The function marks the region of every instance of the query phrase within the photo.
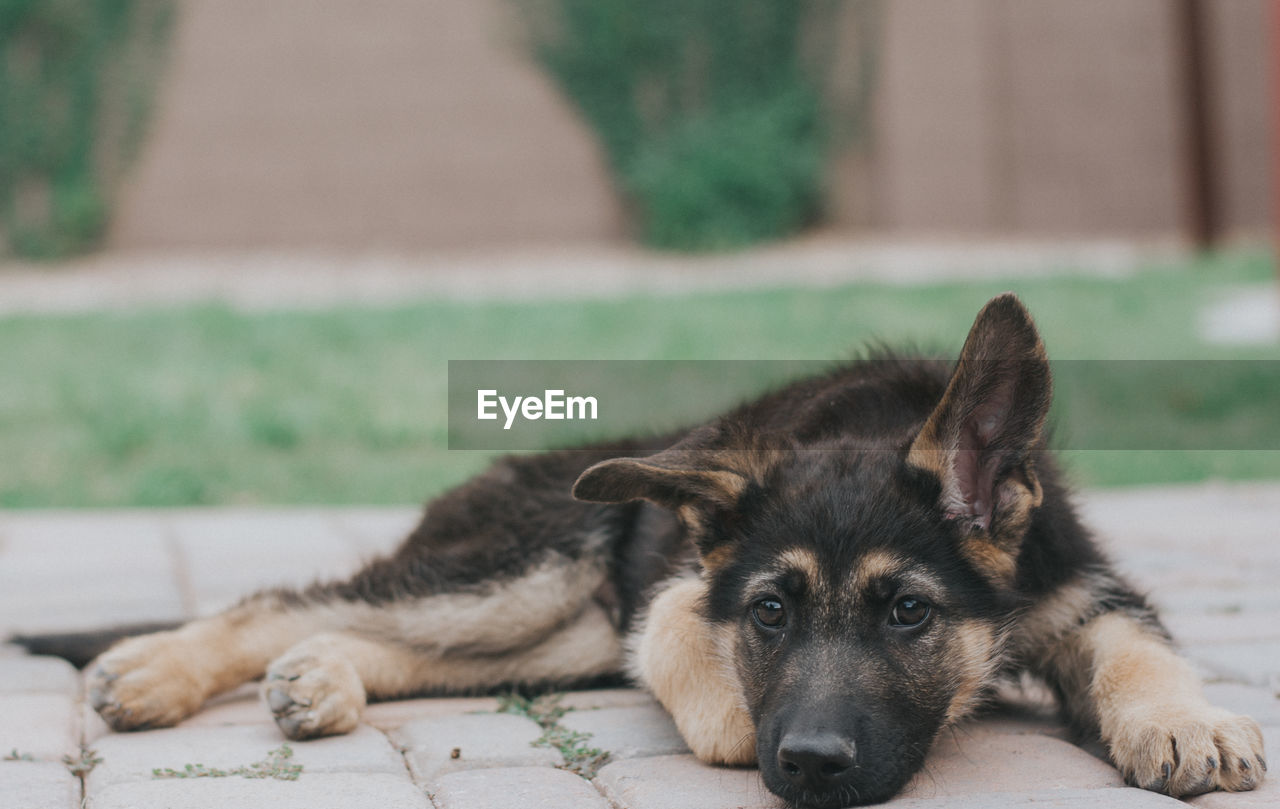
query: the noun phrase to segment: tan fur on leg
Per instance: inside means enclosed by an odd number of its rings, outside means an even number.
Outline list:
[[[1264,777],[1262,732],[1254,721],[1210,705],[1202,695],[1199,682],[1187,664],[1173,653],[1167,643],[1129,616],[1113,612],[1093,620],[1080,631],[1079,642],[1093,666],[1088,691],[1094,703],[1102,737],[1119,769],[1132,784],[1180,797],[1216,789],[1235,791],[1253,789]]]
[[[705,591],[705,584],[697,579],[680,580],[659,594],[651,604],[632,656],[633,673],[669,711],[689,748],[704,762],[719,764],[744,765],[755,763],[755,728],[746,710],[729,649],[700,615],[699,605]]]
[[[277,610],[267,599],[254,599],[211,618],[191,622],[179,629],[128,639],[111,648],[87,668],[86,688],[91,704],[114,730],[128,730],[172,725],[196,711],[207,698],[263,675],[268,662],[309,631],[307,616]]]

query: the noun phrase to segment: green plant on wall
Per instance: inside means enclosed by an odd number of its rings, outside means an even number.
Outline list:
[[[518,0],[535,56],[598,133],[620,187],[632,207],[641,239],[654,246],[687,250],[731,248],[790,234],[821,218],[824,198],[823,172],[833,144],[861,131],[873,72],[877,0]]]
[[[100,240],[109,221],[112,192],[139,145],[172,25],[174,0],[0,0],[0,250],[31,258],[56,258],[88,250]]]

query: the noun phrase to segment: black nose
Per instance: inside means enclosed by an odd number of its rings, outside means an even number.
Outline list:
[[[834,733],[822,732],[810,734],[789,733],[781,740],[777,756],[779,768],[784,778],[798,788],[814,792],[822,792],[836,787],[841,781],[843,776],[855,765],[856,751],[852,740]]]

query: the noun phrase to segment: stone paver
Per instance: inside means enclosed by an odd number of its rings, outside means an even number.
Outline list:
[[[186,809],[333,809],[430,809],[431,803],[425,794],[405,778],[382,774],[363,775],[305,774],[296,781],[231,777],[184,780],[156,780],[115,784],[91,796],[89,806],[93,809],[140,809],[154,807],[180,807]]]
[[[591,734],[590,746],[610,751],[612,758],[616,760],[640,757],[690,753],[670,716],[656,702],[649,705],[596,709],[570,712],[561,721],[562,725],[574,731]]]
[[[461,771],[442,776],[431,793],[434,802],[439,809],[609,809],[609,804],[587,781],[567,771],[540,767]]]
[[[1186,804],[1166,796],[1132,788],[1105,788],[1101,789],[1071,789],[993,793],[987,794],[977,793],[963,796],[897,800],[884,805],[898,809],[1178,809]]]
[[[0,806],[79,807],[81,784],[60,761],[86,742],[103,760],[87,778],[86,809],[156,806],[209,807],[373,806],[454,809],[569,807],[588,809],[762,809],[781,806],[754,769],[710,768],[688,755],[671,721],[649,694],[626,688],[573,692],[562,698],[564,727],[592,735],[589,745],[611,751],[612,759],[590,783],[562,769],[560,752],[531,744],[543,731],[526,717],[497,713],[493,697],[407,700],[369,705],[363,725],[352,735],[291,745],[304,773],[297,782],[218,778],[153,780],[151,769],[192,764],[229,768],[258,761],[285,742],[250,683],[218,698],[176,728],[129,734],[113,734],[84,703],[77,676],[61,661],[23,656],[13,647],[0,647],[0,753],[30,754],[36,761],[0,761]],[[247,509],[138,512],[0,512],[0,630],[47,631],[182,617],[233,600],[256,587],[336,575],[389,548],[419,519],[417,507],[390,509]],[[1205,691],[1216,704],[1253,716],[1263,725],[1272,760],[1280,757],[1280,594],[1279,485],[1240,484],[1087,493],[1082,510],[1123,570],[1151,595],[1186,654],[1210,679]],[[891,805],[905,809],[1011,809],[1015,807],[1176,807],[1184,802],[1124,787],[1098,746],[1076,748],[1037,688],[1014,693],[1018,703],[940,738],[923,771]],[[1280,778],[1251,793],[1205,795],[1188,802],[1207,809],[1280,808]]]
[[[4,562],[0,566],[0,636],[13,632],[54,632],[84,629],[87,615],[99,626],[158,620],[177,620],[185,616],[175,577],[176,567],[161,518],[139,512],[58,513],[56,520],[22,512],[0,512],[0,542]],[[121,587],[121,581],[130,581],[130,587]]]
[[[597,774],[596,783],[606,797],[616,805],[630,809],[775,809],[785,804],[766,789],[756,769],[712,767],[703,764],[691,755],[679,755],[624,760],[607,765]]]
[[[564,761],[558,751],[532,745],[543,733],[537,724],[527,718],[506,714],[467,714],[453,717],[415,720],[392,732],[390,737],[405,750],[405,757],[417,781],[429,787],[441,776],[454,771],[482,768],[541,766],[553,767]]]
[[[903,797],[935,798],[1003,792],[1037,792],[1057,789],[1123,787],[1124,783],[1117,770],[1073,745],[1059,739],[1033,733],[1015,734],[988,727],[981,722],[971,722],[941,737],[930,752],[923,770],[904,788]]]
[[[78,729],[76,724],[77,702],[72,696],[61,694],[35,693],[0,694],[0,756],[15,750],[42,760],[56,761],[78,749]]]
[[[75,695],[79,690],[79,678],[75,669],[63,659],[51,657],[22,656],[0,658],[0,693],[42,692]]]
[[[81,792],[79,780],[72,776],[62,763],[15,761],[0,761],[0,806],[16,809],[74,809],[80,805]]]
[[[454,717],[467,714],[494,713],[498,708],[498,700],[492,697],[480,697],[476,698],[452,698],[418,699],[367,704],[364,714],[364,721],[376,727],[388,730],[398,728],[420,719],[436,719]]]
[[[226,607],[258,589],[280,586],[302,586],[317,580],[344,577],[358,568],[362,555],[322,511],[263,510],[253,511],[193,510],[172,518],[172,527],[186,567],[196,614],[207,614]]]
[[[232,769],[264,759],[269,751],[288,743],[293,751],[293,763],[303,765],[305,773],[350,773],[404,775],[404,763],[397,751],[379,730],[363,725],[348,735],[301,742],[288,742],[273,724],[268,722],[257,726],[185,727],[128,733],[113,733],[98,739],[93,746],[103,761],[88,775],[87,784],[91,796],[116,783],[152,780],[155,768],[183,770],[186,764],[202,764],[210,768]]]

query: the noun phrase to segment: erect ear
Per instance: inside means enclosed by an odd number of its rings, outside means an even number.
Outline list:
[[[721,528],[732,515],[748,485],[747,475],[728,466],[725,457],[734,453],[693,450],[670,449],[645,458],[616,458],[595,464],[582,473],[573,488],[573,497],[585,501],[613,503],[644,499],[673,510],[694,539],[707,567],[715,567],[728,559]]]
[[[1042,434],[1051,399],[1050,369],[1044,347],[1027,311],[1013,294],[1007,293],[991,300],[979,313],[965,343],[945,393],[910,447],[907,463],[937,475],[942,485],[939,505],[949,519],[958,520],[966,533],[965,550],[983,571],[1002,579],[1012,578],[1019,546],[1030,520],[1031,511],[1041,503],[1042,491],[1034,471],[1035,451],[1041,447]]]

